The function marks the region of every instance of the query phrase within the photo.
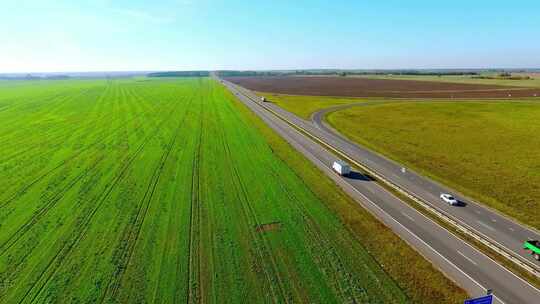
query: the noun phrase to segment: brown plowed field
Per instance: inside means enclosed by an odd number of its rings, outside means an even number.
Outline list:
[[[267,92],[296,95],[363,97],[419,98],[492,98],[529,97],[540,96],[540,88],[526,88],[489,85],[468,84],[402,80],[371,79],[363,78],[321,77],[229,77],[228,80],[249,89],[261,92]]]

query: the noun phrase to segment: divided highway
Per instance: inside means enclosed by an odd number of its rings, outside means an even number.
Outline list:
[[[266,106],[293,123],[299,126],[331,146],[344,153],[350,158],[380,175],[390,182],[443,214],[463,227],[481,237],[483,241],[489,242],[488,247],[497,248],[498,252],[508,257],[514,262],[540,277],[540,262],[535,260],[529,253],[522,248],[523,242],[527,240],[540,240],[539,233],[514,221],[503,215],[478,203],[471,199],[428,178],[422,176],[407,168],[404,173],[401,165],[381,155],[350,141],[342,136],[325,123],[323,119],[327,113],[352,106],[366,106],[370,104],[342,105],[325,109],[313,114],[311,122],[305,120],[269,102]],[[438,196],[442,193],[451,193],[463,204],[459,207],[450,206],[442,201]],[[247,90],[241,88],[248,94],[254,94]]]
[[[253,93],[228,81],[222,83],[248,107],[294,147],[309,159],[363,206],[382,221],[403,239],[416,249],[449,277],[473,296],[479,296],[485,294],[486,289],[493,289],[496,303],[538,303],[540,298],[540,291],[488,257],[402,201],[366,176],[359,174],[346,178],[336,175],[331,168],[332,162],[338,158],[315,139],[298,130],[301,128],[326,141],[330,145],[339,149],[353,157],[365,162],[375,160],[370,158],[363,160],[364,154],[354,152],[359,148],[334,133],[319,120],[320,125],[305,121],[272,104],[264,103]],[[421,178],[408,171],[406,176],[401,176],[401,166],[389,161],[393,165],[398,166],[398,170],[390,174],[410,182]],[[434,195],[440,189],[435,188],[427,193]],[[489,227],[496,226],[487,221]],[[372,153],[376,158],[381,156]],[[419,184],[423,186],[423,179]],[[387,169],[393,170],[394,166]]]
[[[361,106],[358,104],[332,107],[317,112],[312,115],[312,122],[320,131],[318,135],[332,142],[354,159],[360,161],[400,187],[406,189],[410,193],[449,215],[455,220],[485,237],[535,270],[538,276],[540,269],[540,262],[536,261],[532,256],[521,247],[525,240],[540,240],[540,234],[515,222],[491,209],[479,204],[473,200],[432,180],[407,169],[403,173],[401,165],[359,145],[352,143],[324,122],[324,116],[331,112],[353,106]],[[451,193],[463,204],[459,207],[450,206],[439,199],[440,193]]]

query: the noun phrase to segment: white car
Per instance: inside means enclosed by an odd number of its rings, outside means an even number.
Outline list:
[[[459,201],[450,194],[442,193],[440,196],[441,199],[445,202],[452,206],[460,204],[459,203]]]

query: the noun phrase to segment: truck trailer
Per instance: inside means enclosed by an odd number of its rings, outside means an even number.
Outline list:
[[[351,167],[346,163],[340,160],[336,161],[335,161],[332,166],[333,170],[339,174],[339,175],[344,176],[348,175],[351,171]]]

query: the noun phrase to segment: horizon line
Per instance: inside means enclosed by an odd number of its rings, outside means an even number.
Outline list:
[[[458,71],[475,71],[498,70],[510,70],[540,71],[540,67],[499,67],[465,68],[428,68],[422,67],[424,68],[298,68],[276,69],[167,69],[145,70],[89,70],[59,71],[35,71],[13,72],[0,72],[0,75],[18,75],[47,74],[80,74],[103,73],[142,73],[165,72],[211,72],[230,71],[253,72],[272,72],[307,71],[379,71]]]

